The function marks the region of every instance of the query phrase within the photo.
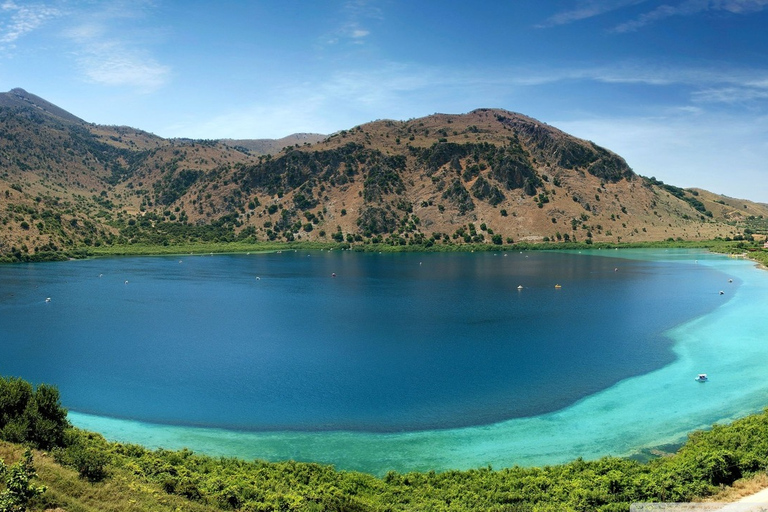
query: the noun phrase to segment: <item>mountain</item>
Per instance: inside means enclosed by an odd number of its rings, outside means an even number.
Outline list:
[[[84,123],[81,119],[37,96],[31,94],[20,88],[15,88],[10,91],[5,93],[0,93],[0,107],[9,108],[28,108],[62,120],[73,123]]]
[[[275,141],[165,139],[131,127],[93,125],[19,88],[0,95],[0,257],[11,260],[54,257],[71,248],[114,244],[270,240],[346,241],[351,243],[444,244],[558,241],[638,241],[671,239],[705,239],[742,236],[736,223],[768,217],[767,205],[727,198],[698,189],[686,190],[635,174],[618,154],[523,115],[497,109],[480,109],[461,115],[438,114],[408,121],[378,120],[330,135],[298,134]]]
[[[327,137],[326,135],[310,133],[297,133],[278,139],[221,139],[222,142],[237,149],[245,150],[258,155],[276,154],[288,147],[293,146],[313,144],[322,141]]]

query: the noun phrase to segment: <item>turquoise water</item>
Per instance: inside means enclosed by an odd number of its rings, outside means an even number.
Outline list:
[[[172,448],[188,447],[213,454],[279,460],[288,458],[333,463],[338,467],[372,472],[547,464],[606,455],[628,455],[646,447],[679,441],[691,430],[759,410],[765,405],[768,386],[762,379],[768,356],[760,323],[768,294],[768,279],[750,263],[692,251],[594,251],[595,258],[584,254],[368,255],[308,254],[194,258],[129,258],[3,269],[0,305],[2,339],[25,339],[6,348],[0,372],[59,384],[74,424],[103,433],[111,439]],[[256,326],[252,305],[244,317],[233,314],[232,289],[211,291],[211,284],[234,280],[240,303],[252,287],[276,281],[261,303],[272,329],[289,326],[288,332],[326,341],[300,362],[300,370],[341,367],[327,375],[312,372],[307,382],[287,382],[303,400],[272,400],[282,407],[299,409],[287,415],[297,422],[283,429],[213,385],[215,392],[185,400],[222,401],[213,418],[209,407],[180,407],[193,410],[187,417],[152,418],[158,403],[166,403],[196,388],[186,365],[205,360],[220,373],[221,365],[249,359],[239,350],[232,359],[210,360],[216,352],[209,347],[176,368],[154,345],[169,345],[176,356],[193,339],[213,338],[219,351],[233,343],[202,329],[200,319],[222,318],[215,328],[227,332],[229,321],[236,318],[247,333]],[[308,342],[277,335],[277,347],[260,338],[279,362],[309,348]],[[162,328],[170,313],[152,316],[166,304],[185,301],[182,323],[170,323],[182,337],[151,335]],[[67,300],[78,303],[82,323],[72,321],[73,308],[49,319],[54,307]],[[324,408],[340,403],[317,429],[310,424],[319,400]],[[111,302],[97,292],[107,276],[126,296],[110,291]],[[236,372],[232,389],[245,392],[259,386]],[[37,311],[38,322],[24,333],[19,318],[24,311]],[[126,352],[115,348],[140,334],[151,340]],[[143,370],[141,379],[114,369],[129,358],[140,362],[125,371]],[[278,364],[271,375],[290,375],[297,367]],[[698,372],[709,372],[711,381],[700,385],[692,379]],[[88,280],[81,293],[68,297],[78,280]],[[61,361],[81,362],[76,376]],[[398,362],[396,372],[382,370],[383,361]],[[117,330],[110,315],[126,319]],[[93,323],[96,317],[109,326],[106,331]],[[93,339],[110,349],[94,350]],[[222,268],[237,271],[226,280]],[[174,291],[165,296],[163,282]],[[384,428],[367,428],[382,420]],[[195,259],[206,265],[189,268]],[[202,292],[213,294],[200,303]]]

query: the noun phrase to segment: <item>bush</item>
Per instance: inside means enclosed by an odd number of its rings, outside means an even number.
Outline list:
[[[80,477],[91,482],[100,482],[108,476],[107,466],[111,461],[108,444],[100,435],[86,432],[78,429],[70,428],[64,435],[63,447],[58,447],[51,451],[56,462],[73,468],[78,471]]]
[[[0,512],[24,512],[29,501],[39,495],[43,494],[47,489],[43,486],[35,486],[29,482],[37,475],[33,465],[33,458],[30,450],[26,450],[21,460],[9,468],[0,459],[0,480],[4,485],[5,489],[0,494]]]
[[[98,450],[84,447],[80,444],[76,444],[65,448],[64,455],[59,462],[64,463],[76,469],[81,477],[91,482],[99,482],[105,479],[108,475],[106,467],[110,461],[107,454]]]
[[[64,432],[69,426],[66,418],[67,412],[60,404],[60,397],[57,388],[42,383],[35,391],[30,383],[18,378],[0,378],[0,439],[17,443],[29,443],[38,448],[47,450],[55,446],[62,446],[64,441]]]

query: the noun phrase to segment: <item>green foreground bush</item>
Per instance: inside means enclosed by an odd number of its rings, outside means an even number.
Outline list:
[[[43,384],[34,389],[30,383],[18,378],[0,378],[0,439],[16,443],[27,443],[39,449],[47,449],[63,445],[65,432],[69,426],[67,419],[67,410],[61,407],[59,393],[56,387]]]

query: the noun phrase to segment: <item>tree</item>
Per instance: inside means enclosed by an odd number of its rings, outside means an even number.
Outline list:
[[[29,425],[28,429],[27,440],[41,449],[49,449],[53,447],[62,445],[64,440],[64,431],[68,425],[66,409],[62,408],[60,404],[60,397],[58,389],[46,384],[41,384],[36,390],[26,408],[25,413]]]
[[[26,408],[32,397],[33,391],[31,384],[21,379],[12,377],[10,378],[0,378],[0,438],[10,442],[23,442],[26,437],[27,427],[24,415]]]
[[[18,378],[0,378],[0,438],[10,442],[21,443],[28,442],[41,449],[49,449],[63,444],[65,430],[69,427],[67,420],[67,411],[60,404],[59,391],[54,387],[42,383],[35,391],[30,383]]]

